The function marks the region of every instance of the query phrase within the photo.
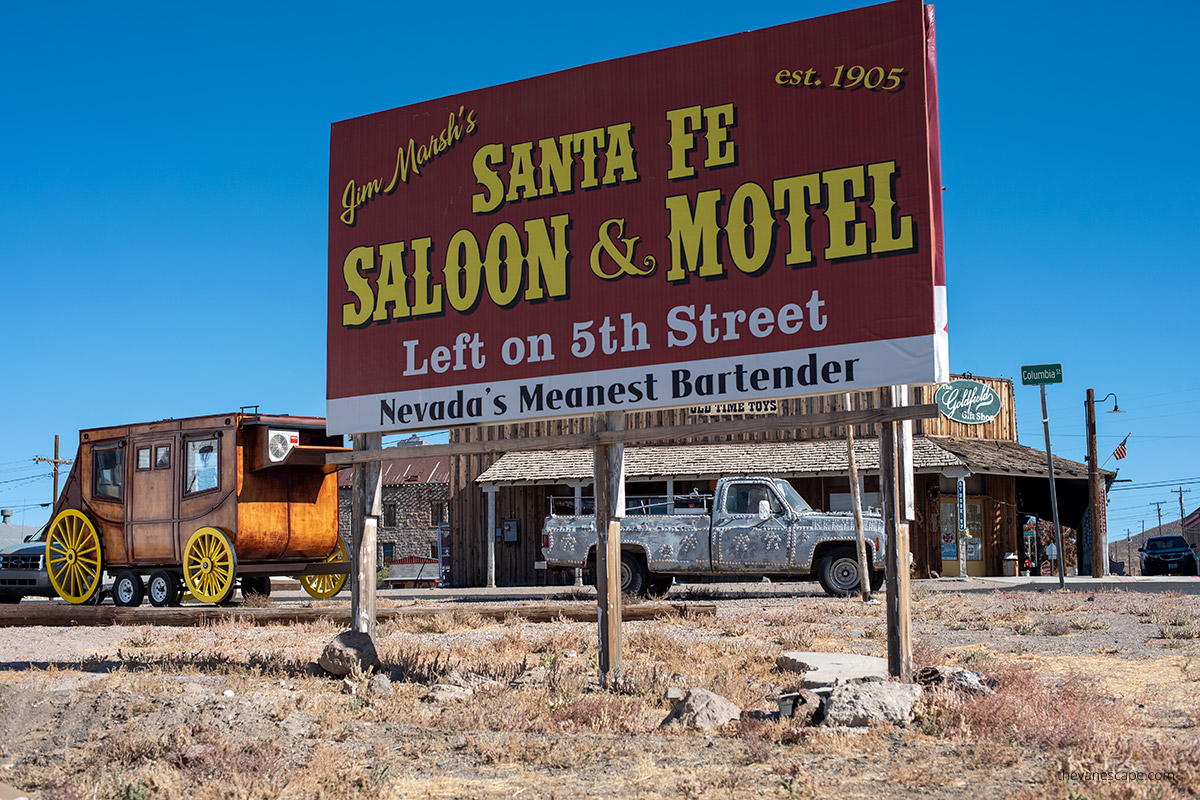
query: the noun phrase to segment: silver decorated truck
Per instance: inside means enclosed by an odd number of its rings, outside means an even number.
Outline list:
[[[675,577],[700,576],[817,578],[828,595],[846,596],[858,590],[860,577],[853,517],[849,512],[816,512],[786,480],[767,477],[728,477],[718,480],[714,494],[627,500],[627,514],[621,521],[621,580],[624,593],[664,594]],[[554,500],[543,530],[543,553],[548,567],[594,568],[597,539],[593,515],[556,514]],[[883,522],[876,512],[863,515],[872,589],[883,583]]]

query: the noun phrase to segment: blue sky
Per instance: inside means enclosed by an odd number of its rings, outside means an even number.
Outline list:
[[[0,506],[18,508],[17,522],[39,523],[48,512],[28,505],[49,500],[50,481],[31,458],[50,455],[56,432],[71,458],[78,428],[225,411],[250,403],[278,413],[324,414],[326,220],[329,126],[333,121],[543,73],[864,5],[826,0],[788,4],[607,5],[526,3],[316,4],[9,4],[0,27],[0,160],[0,261],[5,287],[1,318],[5,424],[0,433]],[[1192,314],[1197,288],[1197,89],[1193,35],[1200,12],[1187,3],[1059,3],[1038,5],[937,2],[940,110],[952,371],[1015,377],[1021,441],[1042,447],[1037,389],[1018,385],[1021,364],[1061,362],[1066,380],[1048,391],[1055,454],[1083,461],[1085,388],[1117,393],[1124,415],[1099,414],[1101,461],[1132,430],[1109,516],[1113,534],[1158,523],[1151,501],[1165,500],[1164,519],[1178,519],[1178,502],[1169,490],[1182,485],[1188,511],[1200,505],[1197,329]]]

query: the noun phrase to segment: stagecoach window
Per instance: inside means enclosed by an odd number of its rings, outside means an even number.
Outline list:
[[[185,443],[185,494],[192,494],[219,488],[219,440],[215,437],[202,439],[190,440]]]
[[[149,470],[151,467],[151,451],[149,447],[136,448],[136,470]]]
[[[93,449],[93,496],[97,498],[104,498],[122,500],[123,474],[123,450],[118,446]]]
[[[157,446],[155,452],[155,460],[154,469],[166,469],[170,468],[170,445]]]

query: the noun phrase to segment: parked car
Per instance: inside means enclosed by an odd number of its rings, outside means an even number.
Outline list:
[[[21,544],[11,545],[0,550],[0,603],[19,603],[24,596],[56,597],[57,594],[51,585],[44,565],[46,526],[42,526],[36,533],[28,537]]]
[[[1138,551],[1141,555],[1141,575],[1197,575],[1197,562],[1196,555],[1192,548],[1181,535],[1149,537]]]

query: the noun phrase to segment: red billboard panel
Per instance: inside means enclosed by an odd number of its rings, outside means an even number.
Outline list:
[[[343,121],[332,125],[329,198],[328,423],[332,433],[390,431],[847,391],[900,383],[923,384],[947,380],[932,8],[902,1],[606,62]]]

